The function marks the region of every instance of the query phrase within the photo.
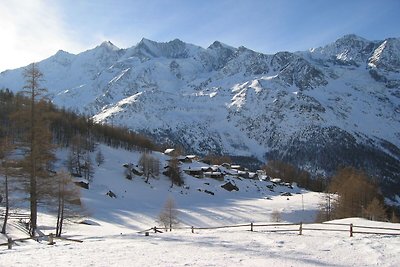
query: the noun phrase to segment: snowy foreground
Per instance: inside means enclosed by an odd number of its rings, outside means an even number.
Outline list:
[[[222,182],[211,179],[198,179],[185,176],[185,188],[174,187],[170,190],[168,181],[162,177],[158,180],[150,180],[150,184],[146,184],[140,176],[128,181],[123,176],[122,163],[137,161],[139,154],[102,147],[106,160],[105,164],[97,168],[95,177],[88,190],[82,190],[82,199],[87,215],[83,218],[78,218],[67,221],[63,236],[84,241],[80,243],[56,239],[56,244],[51,246],[44,240],[40,242],[31,241],[17,242],[10,251],[6,246],[0,246],[0,266],[204,266],[400,266],[400,236],[355,234],[350,239],[349,232],[311,231],[305,228],[321,228],[321,225],[305,225],[302,236],[298,231],[278,233],[266,231],[275,228],[257,227],[251,232],[249,226],[226,229],[200,230],[181,229],[155,234],[152,230],[147,237],[142,231],[160,225],[156,221],[157,216],[168,197],[174,198],[179,212],[180,227],[204,227],[256,223],[273,223],[273,212],[279,211],[283,223],[313,222],[321,197],[318,193],[309,192],[296,187],[275,186],[273,192],[266,187],[266,181],[243,180],[229,178],[241,189],[237,192],[228,192],[220,187]],[[374,226],[400,229],[400,224],[373,222],[357,218],[349,218],[334,222],[366,226]],[[40,230],[46,234],[54,231],[55,217],[43,211],[39,217]],[[27,236],[10,224],[8,233],[13,239]],[[324,226],[329,229],[348,229],[348,226]],[[105,195],[111,189],[118,197],[112,198]],[[161,162],[167,158],[164,154],[157,154]],[[281,192],[290,192],[293,196],[281,196]],[[0,243],[6,242],[5,236],[0,235]],[[194,162],[190,167],[194,168],[201,163]],[[206,189],[215,195],[204,193]],[[298,229],[297,225],[287,229]],[[91,225],[78,223],[84,221]]]
[[[189,231],[176,231],[160,234],[151,234],[147,236],[134,232],[110,235],[104,235],[103,230],[109,230],[99,226],[93,226],[93,232],[89,235],[81,238],[85,242],[79,243],[59,241],[53,246],[42,244],[24,244],[11,250],[0,249],[0,266],[35,266],[39,265],[68,266],[222,266],[227,264],[231,266],[400,266],[400,237],[376,236],[355,235],[352,239],[345,233],[306,232],[301,237],[296,233],[282,233],[250,232],[244,229],[224,230],[201,230],[193,234]],[[368,225],[367,221],[355,219],[350,221],[360,224]]]

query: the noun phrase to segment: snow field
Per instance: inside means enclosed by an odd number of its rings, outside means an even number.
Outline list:
[[[314,220],[321,198],[320,194],[306,191],[295,186],[291,189],[285,186],[275,186],[273,193],[267,186],[272,182],[224,177],[238,186],[240,191],[228,192],[219,186],[225,182],[209,179],[199,179],[184,175],[185,187],[170,187],[170,182],[162,174],[158,180],[150,179],[149,184],[145,183],[143,178],[135,176],[131,181],[124,177],[122,164],[130,162],[136,164],[140,156],[139,152],[120,150],[101,145],[99,147],[105,156],[105,163],[96,168],[94,178],[89,190],[81,189],[81,199],[85,208],[85,217],[67,220],[64,229],[63,236],[81,240],[83,244],[56,239],[56,244],[51,246],[45,241],[37,242],[33,241],[17,242],[10,251],[6,246],[0,246],[0,266],[168,266],[368,266],[400,266],[400,236],[355,234],[351,239],[348,232],[327,232],[304,230],[302,236],[298,235],[298,231],[278,233],[266,232],[272,228],[256,227],[252,233],[249,227],[207,230],[196,229],[194,235],[190,229],[176,229],[171,232],[144,234],[143,230],[159,225],[156,221],[159,213],[168,197],[173,198],[179,211],[180,227],[213,227],[227,225],[272,223],[272,213],[277,210],[281,215],[282,221],[287,223],[310,222]],[[39,229],[44,235],[55,231],[56,217],[42,209],[39,215]],[[359,225],[388,227],[400,229],[400,225],[385,223],[372,222],[362,219],[351,218],[333,222]],[[27,235],[10,225],[8,233],[13,239]],[[155,152],[153,156],[158,157],[162,165],[166,163],[168,156]],[[194,168],[205,165],[197,162],[182,165],[182,168]],[[105,194],[110,190],[116,194],[118,198],[110,198]],[[58,151],[58,155],[61,159],[67,151]],[[281,196],[281,192],[290,192],[293,196]],[[5,236],[0,235],[0,243],[6,242]],[[204,190],[213,191],[214,195],[206,194]],[[304,229],[320,226],[304,225]],[[83,221],[89,222],[91,225],[77,223]],[[298,229],[297,225],[289,229]]]

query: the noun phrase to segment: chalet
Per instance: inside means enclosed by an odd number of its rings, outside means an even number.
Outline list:
[[[219,166],[214,165],[212,166],[207,166],[201,167],[201,170],[204,172],[221,172],[221,170],[217,167]]]
[[[258,174],[253,172],[248,172],[249,179],[259,180],[258,179]]]
[[[260,176],[265,176],[266,175],[266,171],[264,170],[257,170],[256,173]]]
[[[249,173],[244,171],[238,170],[237,175],[242,178],[248,179],[249,177]]]
[[[279,178],[273,178],[269,180],[272,181],[270,182],[277,184],[281,183],[281,179]]]
[[[204,177],[211,178],[219,180],[223,180],[224,178],[224,174],[220,172],[204,172]]]
[[[139,170],[139,169],[138,165],[135,166],[134,164],[130,163],[126,163],[122,165],[124,166],[122,167],[125,167],[130,173],[140,176],[144,174]]]
[[[204,178],[204,174],[202,169],[200,168],[192,168],[194,169],[189,168],[189,169],[182,170],[187,174],[197,178]]]
[[[178,158],[179,161],[183,163],[191,163],[196,160],[197,160],[197,157],[194,155],[189,155],[185,156],[183,158],[183,156]]]
[[[256,171],[257,177],[260,181],[267,180],[268,178],[268,176],[267,176],[265,171],[263,170],[258,170]]]
[[[199,159],[199,157],[195,155],[187,155],[186,157],[194,161],[198,161]]]
[[[227,169],[231,169],[231,164],[227,163],[222,163],[221,166]]]

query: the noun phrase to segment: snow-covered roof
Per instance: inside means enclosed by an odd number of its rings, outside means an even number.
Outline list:
[[[252,172],[250,172],[248,173],[250,178],[252,178],[256,176],[256,173]]]
[[[172,153],[175,149],[171,148],[167,149],[164,151],[164,154],[168,154]]]

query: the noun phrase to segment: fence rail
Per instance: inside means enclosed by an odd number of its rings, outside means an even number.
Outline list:
[[[205,227],[194,227],[196,226],[178,227],[170,229],[170,231],[175,230],[191,230],[192,233],[195,233],[195,230],[209,230],[224,229],[245,227],[249,227],[248,231],[249,230],[253,232],[257,228],[265,228],[260,231],[265,232],[298,232],[301,236],[303,233],[303,231],[310,231],[333,232],[348,232],[350,237],[353,237],[354,234],[366,234],[385,235],[400,236],[400,225],[399,228],[380,227],[357,225],[350,223],[301,223],[255,223],[232,225],[215,226]],[[154,227],[149,229],[138,232],[139,233],[145,232],[147,236],[151,230],[155,233],[162,233],[162,229],[169,230],[164,227]],[[355,231],[356,227],[358,229],[367,229],[378,230],[376,231]],[[344,226],[347,228],[327,228],[326,226],[336,227],[337,226]],[[297,228],[287,229],[287,227],[297,226],[295,227]],[[275,227],[272,229],[267,229],[270,227]]]
[[[10,237],[7,239],[7,243],[0,243],[0,246],[8,246],[8,249],[12,249],[12,247],[15,242],[26,241],[31,239],[34,240],[38,241],[47,237],[49,245],[51,245],[55,244],[54,239],[58,239],[67,241],[76,242],[82,243],[83,241],[81,240],[63,237],[61,236],[55,236],[54,234],[50,233],[51,234],[37,236],[31,237],[27,237],[23,238],[13,239]]]

